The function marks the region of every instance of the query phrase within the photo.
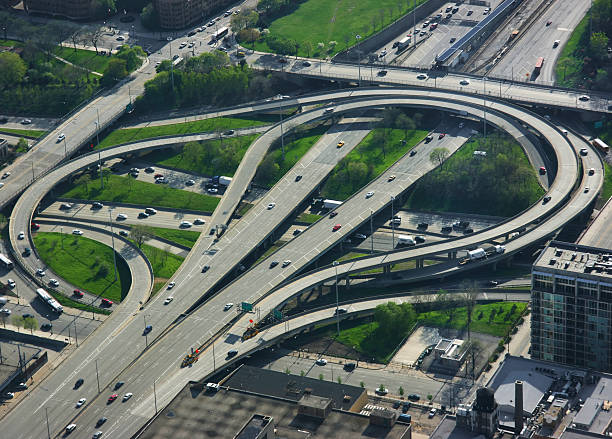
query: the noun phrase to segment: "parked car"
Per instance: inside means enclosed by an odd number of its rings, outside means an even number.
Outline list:
[[[325,366],[327,364],[327,360],[323,358],[318,358],[315,363],[320,366]]]

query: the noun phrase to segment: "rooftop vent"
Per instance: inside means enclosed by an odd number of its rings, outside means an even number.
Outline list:
[[[549,265],[555,265],[557,261],[555,258],[551,258],[549,262]]]
[[[573,254],[572,252],[571,259],[572,261],[576,259],[577,255],[575,252]]]
[[[555,256],[558,257],[562,256],[563,252],[561,249],[555,249]]]
[[[571,262],[567,261],[564,263],[564,268],[567,269],[569,267],[570,263]]]

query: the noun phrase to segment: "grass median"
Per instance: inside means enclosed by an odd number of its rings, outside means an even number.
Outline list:
[[[184,260],[184,258],[165,251],[156,247],[145,244],[142,244],[141,249],[151,264],[154,276],[153,294],[157,293],[163,286],[174,274],[178,269]]]
[[[584,75],[582,72],[583,64],[583,60],[587,53],[589,34],[589,15],[587,14],[574,29],[569,39],[563,48],[555,66],[556,85],[563,87],[574,87],[582,85]]]
[[[177,244],[182,245],[186,247],[192,248],[199,236],[200,232],[186,230],[174,229],[163,228],[157,227],[148,227],[153,235],[167,240]]]
[[[34,236],[34,243],[42,261],[62,279],[86,291],[109,299],[118,303],[123,299],[129,290],[131,282],[131,277],[128,266],[121,257],[117,257],[118,281],[114,281],[114,273],[113,252],[112,248],[86,237],[52,232],[37,232]]]
[[[17,136],[21,136],[33,138],[37,139],[46,133],[46,131],[40,130],[34,130],[18,129],[6,128],[0,127],[0,131],[9,134],[13,134]]]
[[[101,187],[99,178],[93,178],[88,174],[84,174],[73,183],[64,188],[61,197],[79,199],[127,203],[155,207],[184,209],[205,212],[213,212],[219,202],[220,198],[183,190],[171,188],[166,185],[143,182],[136,180],[131,177],[124,177],[111,174],[106,176],[103,190]]]
[[[125,143],[148,139],[163,136],[182,135],[245,128],[266,125],[277,121],[276,117],[272,116],[261,115],[251,118],[229,117],[221,117],[205,119],[183,123],[149,126],[138,128],[128,128],[115,130],[108,134],[95,149],[101,149]]]
[[[143,160],[162,166],[208,176],[218,175],[233,176],[241,161],[249,147],[259,135],[248,135],[216,140],[211,140],[200,142],[190,142],[186,144],[178,151],[172,149],[156,150],[144,156]]]

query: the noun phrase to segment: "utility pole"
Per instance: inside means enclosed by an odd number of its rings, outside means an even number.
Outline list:
[[[112,208],[113,207],[109,208],[109,222],[111,233],[111,239],[113,252],[114,268],[114,279],[116,283],[118,277],[117,274],[117,265],[115,248],[114,243],[114,235],[112,223]]]
[[[361,52],[357,47],[356,53],[358,57],[358,76],[359,82],[358,80],[359,86],[360,87],[361,87],[361,83],[360,66],[360,57],[361,59],[360,52]],[[358,43],[361,38],[361,35],[357,34],[355,37]]]
[[[333,265],[335,269],[335,280],[336,300],[336,314],[337,332],[338,336],[340,335],[339,324],[339,306],[338,285],[338,276],[337,267],[339,264],[339,262],[334,260]]]
[[[394,232],[394,227],[395,223],[394,219],[394,203],[395,197],[391,196],[391,209],[392,217],[391,221],[392,227],[392,251],[395,247]]]
[[[99,376],[98,369],[98,360],[96,359],[95,361],[96,375],[98,391],[99,394],[100,392]]]
[[[156,382],[155,380],[153,384],[154,390],[154,398],[155,412],[157,415],[158,411],[157,407],[156,392]]]
[[[171,80],[172,90],[174,94],[174,79],[173,72],[174,60],[172,56],[172,37],[167,37],[167,41],[169,41],[170,50],[171,72]]]
[[[483,130],[485,141],[486,139],[486,124],[487,126],[486,117],[486,84],[487,78],[483,76],[483,103],[484,111],[483,126]]]
[[[370,226],[371,244],[371,253],[372,255],[374,251],[373,234],[373,211],[374,210],[370,209]]]
[[[48,409],[46,406],[45,409],[46,420],[48,435],[48,439],[51,439],[50,432],[49,422],[48,417]]]
[[[75,327],[74,333],[75,331],[75,338],[77,348],[79,346],[78,341],[77,331],[76,322],[76,316],[74,320],[73,319],[74,325],[74,329]]]
[[[284,161],[285,158],[284,141],[283,121],[282,114],[282,100],[283,98],[281,94],[278,94],[277,97],[279,100],[279,112],[280,118],[281,138],[282,159]]]

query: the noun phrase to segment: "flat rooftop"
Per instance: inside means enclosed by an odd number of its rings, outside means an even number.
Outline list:
[[[200,387],[187,385],[147,428],[139,438],[146,439],[184,439],[233,438],[253,419],[253,415],[268,416],[272,418],[277,430],[277,437],[290,439],[323,438],[351,439],[366,438],[402,439],[409,428],[407,424],[397,423],[391,428],[370,425],[368,416],[333,409],[325,419],[316,419],[299,415],[297,402],[270,396],[259,395],[240,390],[223,387],[217,392],[207,392]]]
[[[545,271],[557,271],[560,273],[570,273],[591,275],[608,278],[612,280],[612,251],[603,248],[593,247],[557,241],[552,241],[542,252],[532,267],[534,272],[541,268]]]
[[[450,416],[445,416],[438,426],[429,438],[430,439],[476,439],[474,438],[485,439],[484,435],[476,433],[462,427],[457,426],[456,419]]]
[[[0,342],[0,351],[2,356],[2,360],[0,363],[0,391],[8,385],[8,381],[18,372],[19,366],[19,353],[25,357],[26,362],[28,362],[38,355],[42,355],[42,350],[37,347],[19,344],[19,350],[16,343],[6,342]]]

